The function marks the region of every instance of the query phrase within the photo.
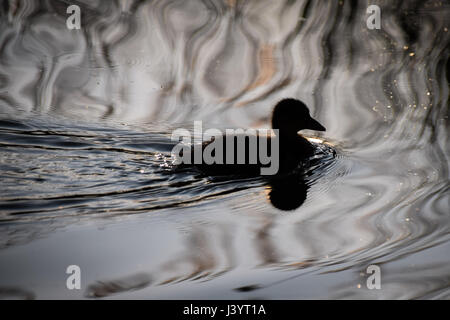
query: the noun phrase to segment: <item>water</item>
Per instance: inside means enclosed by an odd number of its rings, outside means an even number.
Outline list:
[[[357,1],[139,1],[80,1],[82,30],[67,30],[65,1],[18,1],[2,4],[0,26],[0,296],[4,298],[231,298],[235,299],[364,298],[450,298],[449,133],[450,4],[445,1],[380,2],[382,21],[381,30],[369,30],[366,25],[368,2]],[[191,128],[194,120],[202,120],[204,127],[235,128],[268,127],[272,105],[284,97],[296,97],[306,102],[315,118],[326,126],[326,133],[304,132],[318,147],[312,164],[293,180],[277,182],[257,178],[235,179],[205,176],[194,170],[179,171],[171,165],[172,131],[178,127]],[[66,267],[75,264],[81,268],[81,290],[66,289]],[[369,290],[366,285],[368,265],[378,265],[381,270],[381,290]]]

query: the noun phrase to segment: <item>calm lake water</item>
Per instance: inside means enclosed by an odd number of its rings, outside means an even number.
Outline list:
[[[373,299],[450,299],[449,121],[450,43],[450,3],[446,1],[369,1],[381,7],[381,29],[368,29],[367,1],[192,0],[188,1],[80,1],[81,30],[67,29],[67,1],[4,1],[0,13],[0,298],[72,299],[91,298],[198,299],[300,299],[304,298]],[[204,128],[269,128],[272,106],[285,96],[299,98],[309,106],[312,115],[328,129],[325,133],[305,132],[317,146],[317,155],[295,180],[272,182],[259,178],[237,179],[204,176],[193,170],[176,170],[171,163],[172,133],[176,128],[192,128],[194,120],[202,120]],[[66,286],[68,265],[81,267],[81,290],[69,290]],[[381,268],[381,289],[370,290],[367,286],[369,265]]]

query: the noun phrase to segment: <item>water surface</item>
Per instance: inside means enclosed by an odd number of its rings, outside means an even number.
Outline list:
[[[0,22],[0,292],[2,298],[117,298],[248,299],[353,298],[450,299],[449,133],[450,7],[446,1],[376,1],[382,12],[381,30],[367,29],[367,1],[166,1],[80,1],[82,29],[67,30],[66,1],[16,1],[3,4]],[[195,170],[177,170],[171,165],[172,131],[180,127],[191,128],[194,120],[202,120],[205,128],[269,128],[271,107],[284,97],[297,97],[309,105],[312,115],[328,129],[325,133],[304,132],[315,143],[317,154],[295,179],[274,182],[259,178],[230,179],[206,176]],[[66,289],[66,267],[74,264],[81,267],[82,290]],[[366,267],[375,264],[381,268],[381,290],[368,290]]]

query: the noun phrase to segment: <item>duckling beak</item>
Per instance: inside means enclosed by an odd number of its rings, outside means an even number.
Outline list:
[[[312,118],[311,117],[306,128],[304,129],[307,129],[319,131],[326,131],[326,128],[323,126],[317,121]]]

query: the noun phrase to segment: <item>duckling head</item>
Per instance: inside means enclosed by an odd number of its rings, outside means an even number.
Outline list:
[[[316,120],[311,117],[308,107],[301,101],[293,98],[287,98],[289,99],[284,99],[277,103],[272,114],[272,128],[284,132],[296,135],[298,131],[305,129],[320,131],[324,131],[327,129]]]

